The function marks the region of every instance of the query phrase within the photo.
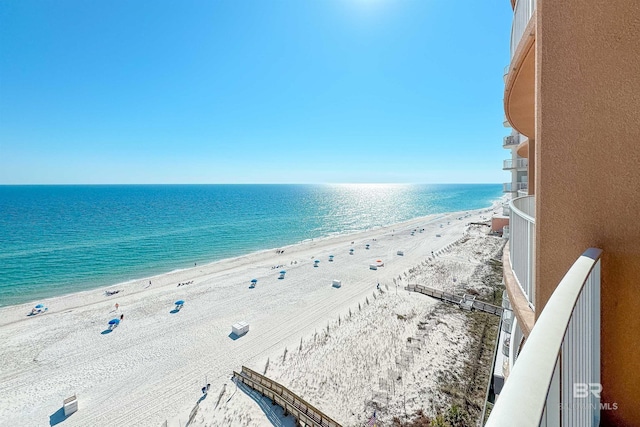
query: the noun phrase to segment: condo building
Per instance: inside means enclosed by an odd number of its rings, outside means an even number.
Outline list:
[[[496,368],[505,381],[496,388],[496,400],[486,426],[640,426],[640,149],[637,144],[640,140],[640,0],[512,0],[513,18],[510,44],[511,58],[505,74],[504,107],[507,125],[513,129],[502,144],[513,151],[503,168],[512,171],[512,180],[503,187],[513,196],[509,204],[508,242],[503,257],[506,292]]]

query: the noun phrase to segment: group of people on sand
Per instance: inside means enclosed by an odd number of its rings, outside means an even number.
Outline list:
[[[284,267],[284,265],[275,265],[277,266],[272,266],[272,270],[275,269]]]
[[[117,294],[121,292],[124,292],[124,290],[116,290],[112,291],[105,291],[106,296],[109,296]]]
[[[281,249],[277,249],[276,252],[276,254],[283,254],[284,252],[285,251]]]
[[[178,283],[177,287],[178,285],[178,287],[188,285],[193,283],[193,279],[192,281],[190,281],[182,283]]]

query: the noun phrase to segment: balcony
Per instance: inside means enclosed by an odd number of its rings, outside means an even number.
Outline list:
[[[514,135],[510,135],[503,138],[503,148],[505,148],[509,149],[518,146],[520,142],[518,136]]]
[[[535,305],[535,261],[534,257],[535,251],[535,196],[526,196],[513,199],[510,203],[511,210],[510,223],[510,262],[515,278],[529,305],[533,309]]]
[[[536,0],[517,0],[514,11],[514,17],[512,23],[511,38],[510,51],[512,60],[514,56],[519,43],[523,36],[526,28],[532,16],[536,6]]]
[[[528,166],[528,159],[523,158],[519,158],[519,159],[507,159],[503,161],[503,170],[520,169],[526,169]]]
[[[507,193],[508,192],[516,192],[519,190],[527,190],[528,186],[528,182],[518,182],[514,184],[515,183],[508,182],[510,183],[504,183],[503,186],[503,192]]]
[[[518,0],[515,6],[512,24],[509,71],[506,78],[504,97],[504,108],[507,119],[511,126],[522,134],[532,138],[535,134],[535,85],[536,77],[535,70],[536,12],[536,0]]]
[[[517,426],[521,427],[574,426],[598,426],[600,422],[600,394],[591,390],[599,391],[600,383],[600,306],[601,249],[590,248],[579,257],[560,282],[541,313],[515,363],[485,426],[492,427]]]

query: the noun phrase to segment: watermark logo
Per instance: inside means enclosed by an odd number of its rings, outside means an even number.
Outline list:
[[[600,400],[603,388],[600,383],[574,383],[573,388],[573,399],[588,399],[592,396]],[[618,403],[603,402],[597,403],[577,402],[569,405],[562,405],[563,409],[585,410],[598,410],[602,411],[607,410],[618,410]]]
[[[595,398],[600,399],[602,390],[602,385],[599,383],[574,383],[573,390],[573,398],[588,398],[592,394]]]

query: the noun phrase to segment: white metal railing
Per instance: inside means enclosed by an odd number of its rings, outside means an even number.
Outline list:
[[[517,282],[532,308],[535,308],[535,261],[534,257],[535,245],[535,196],[525,196],[516,198],[510,201],[511,212],[510,219],[510,241],[509,251],[511,266]]]
[[[519,190],[525,190],[529,187],[527,182],[518,182],[514,183],[508,182],[510,183],[504,183],[503,186],[503,192],[515,192]]]
[[[502,299],[502,306],[505,310],[505,311],[509,310],[510,312],[512,309],[512,307],[510,301],[508,297],[508,293],[505,289],[503,292]]]
[[[511,58],[513,58],[518,45],[532,16],[536,6],[536,0],[517,0],[514,11],[514,16],[512,24],[511,37],[511,43],[510,48]]]
[[[600,422],[600,304],[601,250],[590,248],[582,254],[565,275],[547,302],[528,337],[491,413],[486,427],[516,426],[521,427],[553,427],[598,426]]]
[[[526,196],[528,195],[528,191],[526,190],[518,190],[517,192],[517,196],[519,197]]]
[[[503,147],[510,147],[517,146],[519,143],[519,138],[514,135],[510,135],[503,138]]]
[[[512,169],[520,169],[527,168],[528,166],[528,159],[524,158],[520,158],[516,159],[507,159],[503,161],[503,170]]]
[[[514,318],[511,329],[510,334],[510,349],[508,354],[509,366],[510,367],[514,366],[519,355],[521,344],[524,338],[524,334],[516,318]]]

